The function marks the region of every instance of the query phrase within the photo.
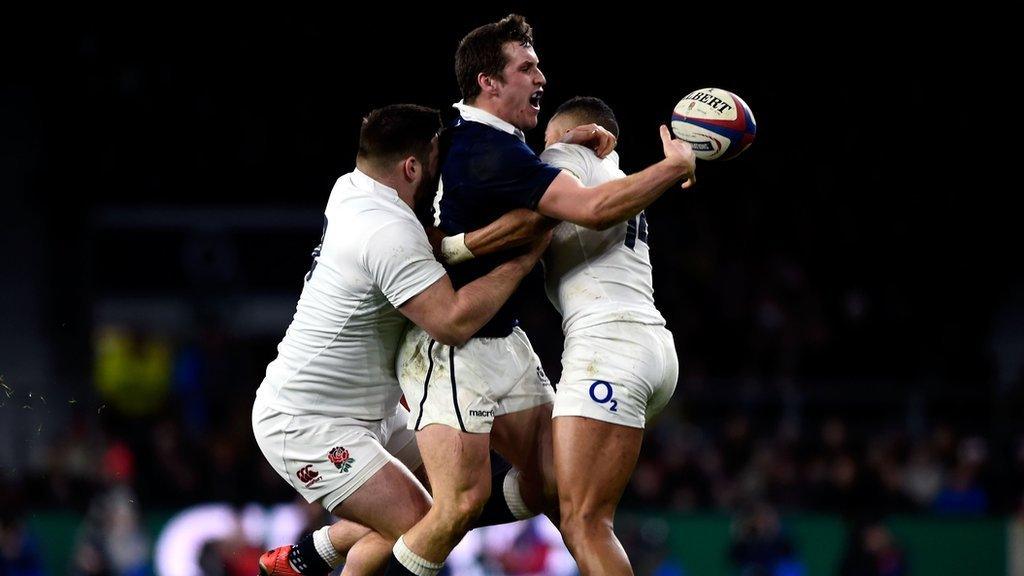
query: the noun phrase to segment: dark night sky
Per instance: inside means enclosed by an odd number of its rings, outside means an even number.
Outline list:
[[[955,382],[987,377],[987,332],[999,302],[1020,283],[1020,266],[1012,260],[1012,217],[1006,192],[988,174],[995,162],[977,158],[963,143],[982,140],[976,106],[963,94],[986,81],[962,49],[896,26],[812,13],[813,24],[798,24],[779,13],[777,26],[762,25],[755,15],[721,35],[719,20],[690,19],[662,8],[593,15],[527,6],[520,9],[534,26],[538,54],[549,81],[541,121],[559,102],[578,94],[602,96],[616,110],[623,132],[619,149],[627,172],[659,159],[658,123],[666,122],[677,99],[694,89],[712,85],[731,90],[745,98],[758,120],[757,142],[735,162],[701,164],[697,189],[668,192],[649,212],[653,235],[665,238],[654,266],[665,272],[694,245],[713,242],[715,254],[733,255],[757,275],[759,263],[781,257],[796,260],[829,306],[852,287],[871,295],[885,339],[865,361],[876,372],[901,377],[920,373],[917,357],[946,358],[937,370]],[[6,217],[40,220],[45,234],[49,285],[54,294],[73,289],[85,271],[57,264],[79,238],[91,210],[105,206],[288,206],[320,210],[336,177],[352,168],[359,120],[370,108],[394,102],[414,102],[442,108],[457,98],[451,59],[459,38],[472,27],[506,14],[508,8],[437,14],[395,7],[386,14],[245,14],[229,18],[182,15],[85,19],[35,28],[6,22],[1,142],[4,159]],[[857,373],[857,359],[827,357],[819,372],[832,377]],[[676,284],[662,284],[660,301],[665,302]],[[67,314],[66,304],[54,304],[54,315]],[[305,251],[294,255],[295,267],[307,259]],[[528,136],[537,148],[541,130]]]

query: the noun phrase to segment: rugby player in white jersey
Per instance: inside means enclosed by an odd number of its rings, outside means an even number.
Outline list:
[[[422,465],[413,432],[406,427],[407,411],[398,404],[401,393],[395,373],[395,354],[408,318],[441,342],[459,346],[489,320],[535,263],[546,243],[546,237],[482,278],[454,290],[412,209],[425,192],[436,190],[438,111],[413,105],[394,105],[372,111],[362,124],[355,170],[338,179],[327,203],[323,238],[303,287],[294,317],[257,393],[253,409],[253,431],[259,445],[271,466],[309,502],[317,501],[344,521],[318,530],[295,545],[278,548],[260,557],[260,572],[266,576],[322,575],[339,566],[346,550],[345,574],[373,573],[382,567],[394,541],[428,511],[431,499],[412,473]]]
[[[546,288],[549,298],[562,315],[565,339],[561,380],[557,386],[553,411],[554,464],[559,498],[560,530],[582,574],[632,574],[629,561],[613,530],[613,515],[638,458],[645,423],[665,407],[675,388],[679,369],[673,339],[654,303],[646,217],[642,211],[630,219],[600,231],[565,222],[559,223],[536,212],[516,210],[481,230],[466,234],[463,241],[475,257],[511,247],[557,225],[544,260]],[[559,107],[547,126],[542,160],[571,174],[587,187],[624,178],[616,151],[601,159],[588,147],[558,142],[563,134],[582,124],[599,124],[618,138],[618,125],[612,110],[598,98],[576,97]]]

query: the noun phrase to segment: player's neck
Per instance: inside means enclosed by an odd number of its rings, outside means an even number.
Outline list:
[[[357,168],[366,175],[377,182],[396,191],[400,199],[412,208],[414,204],[413,200],[415,191],[411,183],[407,182],[403,177],[394,170],[383,170],[371,164],[357,162]]]
[[[484,94],[480,94],[474,102],[468,105],[486,112],[507,123],[512,124],[509,118],[503,117],[503,111],[499,101],[495,98],[491,98]]]

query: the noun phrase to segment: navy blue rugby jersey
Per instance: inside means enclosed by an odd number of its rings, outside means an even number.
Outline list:
[[[535,209],[540,199],[560,170],[545,163],[518,137],[487,125],[458,118],[442,133],[441,144],[443,162],[441,171],[442,187],[438,216],[439,228],[448,236],[483,228],[507,212],[517,208]],[[456,289],[484,275],[521,252],[515,250],[508,250],[445,267]],[[506,337],[518,323],[523,288],[523,283],[488,324],[476,333],[476,337]]]

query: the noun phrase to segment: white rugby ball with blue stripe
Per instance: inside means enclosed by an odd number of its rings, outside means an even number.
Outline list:
[[[735,157],[753,142],[756,132],[756,122],[750,109],[740,97],[729,91],[717,88],[703,88],[686,95],[674,108],[671,125],[673,132],[677,138],[687,141],[692,147],[697,158],[705,160],[725,160]]]

